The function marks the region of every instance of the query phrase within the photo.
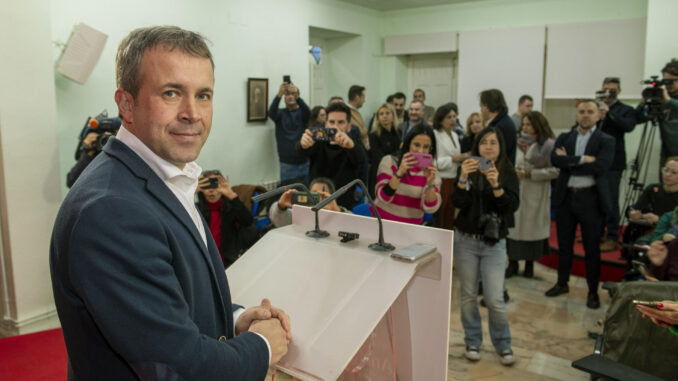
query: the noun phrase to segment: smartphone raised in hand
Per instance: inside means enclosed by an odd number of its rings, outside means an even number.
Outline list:
[[[478,161],[480,165],[479,169],[483,171],[489,170],[492,166],[492,161],[491,159],[478,156],[470,156],[469,159],[474,159]]]
[[[202,186],[201,189],[215,189],[219,187],[219,179],[215,177],[209,177],[208,180],[209,181],[207,185]]]
[[[433,159],[432,155],[431,154],[421,153],[417,153],[411,152],[411,155],[417,159],[417,167],[422,168],[427,168],[431,166]]]
[[[636,305],[641,305],[656,309],[659,309],[659,305],[662,304],[660,301],[649,301],[633,300],[632,303],[634,303]]]
[[[283,75],[283,82],[287,83],[291,83],[291,79],[290,75]]]

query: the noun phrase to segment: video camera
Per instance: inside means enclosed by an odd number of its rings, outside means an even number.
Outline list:
[[[663,79],[659,80],[659,76],[651,76],[651,79],[642,81],[642,84],[651,85],[651,86],[644,88],[641,94],[644,101],[648,108],[647,115],[648,119],[658,120],[662,115],[660,107],[663,102],[663,86],[674,83],[674,79]]]
[[[80,144],[76,153],[76,160],[82,152],[93,150],[97,153],[101,151],[111,135],[115,135],[121,126],[121,119],[117,117],[109,118],[106,110],[105,110],[95,117],[88,117],[85,124],[82,129],[79,137],[80,139]],[[82,143],[88,134],[93,132],[98,135],[96,140],[89,146],[84,146]]]

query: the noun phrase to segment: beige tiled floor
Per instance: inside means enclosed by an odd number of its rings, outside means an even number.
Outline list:
[[[518,362],[512,367],[501,366],[490,341],[487,326],[487,310],[481,307],[484,343],[481,349],[481,360],[475,363],[465,359],[463,355],[465,348],[459,310],[459,291],[455,273],[453,284],[449,340],[448,380],[470,381],[475,380],[492,381],[497,380],[544,381],[559,380],[589,380],[588,375],[570,367],[572,361],[592,353],[595,340],[588,338],[588,331],[598,332],[600,329],[596,322],[604,317],[609,301],[606,291],[599,292],[601,299],[601,308],[597,310],[588,309],[585,305],[587,290],[585,279],[573,276],[570,282],[570,293],[553,298],[544,297],[544,291],[556,283],[557,271],[535,263],[535,277],[530,280],[519,275],[506,280],[511,299],[507,306],[509,322],[512,335],[512,346]],[[275,380],[292,380],[288,376],[278,373]]]

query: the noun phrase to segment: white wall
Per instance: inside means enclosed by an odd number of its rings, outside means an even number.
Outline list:
[[[0,214],[2,229],[2,246],[0,271],[0,334],[20,333],[40,328],[29,323],[45,318],[55,318],[48,262],[49,245],[52,226],[61,197],[59,182],[61,172],[58,166],[57,141],[55,126],[56,115],[55,108],[49,7],[39,0],[29,0],[21,2],[0,2],[0,45],[4,51],[0,66]]]
[[[278,163],[272,122],[246,123],[246,77],[269,78],[269,100],[274,97],[284,74],[290,74],[306,101],[310,91],[308,59],[309,25],[321,25],[326,28],[361,35],[347,41],[336,42],[328,41],[328,50],[333,52],[332,72],[329,81],[329,93],[345,96],[351,84],[358,83],[368,87],[367,109],[371,109],[370,90],[378,88],[379,62],[373,58],[381,49],[378,31],[379,12],[333,1],[292,0],[286,1],[263,0],[254,2],[194,1],[170,0],[95,2],[87,0],[52,0],[53,38],[66,42],[74,24],[83,22],[109,35],[109,39],[97,66],[87,83],[81,86],[59,76],[56,80],[57,98],[57,121],[60,151],[59,164],[65,174],[74,163],[73,151],[77,142],[77,135],[87,117],[107,108],[111,115],[118,113],[114,101],[114,57],[118,42],[132,29],[147,25],[172,24],[201,32],[213,43],[211,47],[216,65],[214,116],[211,134],[198,160],[203,169],[218,168],[230,175],[232,184],[253,183],[279,178]]]

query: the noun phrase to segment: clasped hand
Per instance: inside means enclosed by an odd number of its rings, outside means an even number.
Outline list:
[[[271,364],[277,363],[287,352],[288,345],[292,339],[290,319],[288,315],[281,309],[272,306],[268,298],[264,298],[260,306],[247,308],[239,317],[235,326],[235,334],[236,336],[244,332],[255,332],[264,336],[267,340],[271,349]]]

